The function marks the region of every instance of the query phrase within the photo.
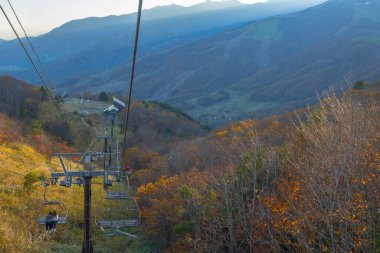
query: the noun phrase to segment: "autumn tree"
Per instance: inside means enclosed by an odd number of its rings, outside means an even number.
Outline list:
[[[286,217],[292,217],[297,221],[287,232],[285,228],[277,231],[276,239],[282,242],[288,241],[286,248],[298,251],[307,252],[319,251],[324,252],[373,252],[373,233],[379,202],[379,175],[374,169],[368,167],[367,149],[378,137],[379,118],[373,115],[379,115],[378,107],[371,103],[361,104],[346,95],[340,99],[333,96],[322,102],[317,109],[309,113],[307,121],[301,123],[297,130],[298,136],[293,143],[291,154],[288,158],[287,178],[280,190],[281,200],[286,204]]]

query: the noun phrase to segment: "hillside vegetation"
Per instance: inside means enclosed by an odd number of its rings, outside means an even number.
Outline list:
[[[243,121],[216,131],[207,137],[178,146],[170,155],[162,160],[158,169],[143,171],[144,178],[149,173],[159,174],[154,170],[165,169],[172,164],[183,171],[163,176],[138,188],[138,194],[144,220],[141,227],[147,237],[155,241],[161,252],[376,252],[380,249],[379,240],[379,216],[380,134],[379,88],[378,84],[363,91],[353,90],[339,98],[330,93],[317,107],[278,117],[269,118],[264,121]]]
[[[63,205],[46,207],[42,206],[44,189],[41,185],[41,180],[48,180],[52,168],[56,169],[60,167],[59,162],[51,159],[48,154],[39,152],[40,145],[26,144],[23,140],[30,136],[23,136],[21,132],[13,132],[22,138],[15,139],[10,136],[3,137],[9,130],[3,128],[4,124],[13,129],[18,129],[20,123],[0,114],[0,136],[0,172],[1,176],[0,185],[0,214],[2,221],[0,228],[0,251],[8,253],[33,252],[40,253],[47,252],[80,252],[82,240],[83,214],[83,187],[64,188],[59,186],[49,186],[47,192],[47,200],[59,200]],[[95,227],[93,231],[96,252],[125,252],[126,248],[129,248],[128,252],[144,252],[136,241],[131,250],[131,241],[118,238],[108,239]],[[46,216],[47,212],[56,210],[60,216],[68,215],[68,225],[58,225],[56,233],[45,234],[45,226],[37,225],[36,221],[37,217]],[[93,214],[96,213],[97,204],[105,195],[104,191],[100,185],[93,185]],[[63,145],[54,141],[50,141],[60,147],[61,151],[65,151]],[[71,151],[69,147],[65,147],[67,152]]]
[[[129,147],[124,158],[135,170],[130,181],[136,192],[143,218],[137,232],[141,237],[137,241],[123,237],[107,238],[94,227],[95,251],[100,252],[259,252],[375,252],[379,250],[380,226],[378,212],[380,205],[379,179],[380,163],[380,84],[361,83],[341,97],[329,94],[317,106],[259,120],[249,120],[237,122],[208,134],[187,117],[164,105],[135,102],[132,112],[136,112],[131,121],[132,126],[138,125],[138,129],[132,127],[129,132]],[[12,118],[0,113],[0,214],[3,218],[0,227],[0,251],[5,252],[77,252],[81,249],[83,218],[82,187],[75,187],[68,189],[57,186],[48,186],[47,199],[57,199],[66,205],[69,221],[68,226],[59,226],[56,232],[46,236],[44,229],[35,225],[35,218],[42,213],[43,188],[39,180],[48,178],[50,169],[59,167],[58,161],[50,158],[49,154],[56,149],[69,152],[81,148],[67,145],[65,140],[49,133],[42,128],[37,131],[29,125],[33,120]],[[82,122],[86,122],[97,131],[103,126],[98,114],[74,115]],[[97,203],[105,195],[101,185],[93,185],[93,202]],[[156,131],[168,127],[174,132]],[[57,206],[57,210],[61,215],[65,208]],[[169,121],[161,122],[166,117]],[[40,104],[43,109],[45,101]],[[93,210],[96,214],[96,204]]]
[[[43,60],[47,64],[47,68],[60,87],[66,90],[73,90],[72,83],[83,78],[109,69],[129,60],[131,55],[136,17],[136,13],[118,16],[92,17],[68,22],[46,34],[31,39]],[[141,37],[139,51],[141,53],[154,52],[204,38],[222,31],[243,25],[247,22],[270,16],[297,11],[324,0],[314,0],[312,1],[288,4],[288,1],[274,3],[270,2],[251,5],[243,4],[236,1],[208,2],[189,7],[175,5],[161,6],[148,10],[143,10]],[[17,40],[0,43],[0,73],[7,74],[20,78],[32,83],[40,83],[28,61],[27,62]]]
[[[249,23],[242,27],[226,31],[195,42],[143,55],[137,65],[137,81],[140,85],[136,90],[136,97],[143,99],[160,100],[182,109],[203,123],[218,126],[246,118],[261,117],[282,113],[317,102],[316,94],[322,92],[329,87],[335,87],[338,91],[349,88],[346,79],[354,82],[360,79],[368,81],[377,80],[380,76],[377,70],[380,51],[379,36],[380,20],[378,16],[380,5],[377,1],[347,0],[332,0],[297,13],[267,18]],[[103,89],[122,90],[130,75],[124,70],[131,68],[127,62],[114,68],[90,77],[86,77],[76,83],[74,89],[92,89],[96,91]],[[227,96],[216,98],[217,93],[227,94]]]
[[[0,98],[0,174],[2,178],[0,182],[0,213],[2,220],[0,227],[0,251],[9,253],[30,252],[79,252],[81,248],[83,221],[83,191],[81,187],[64,188],[57,185],[48,187],[47,194],[47,200],[59,200],[63,205],[46,207],[42,206],[44,190],[41,183],[49,181],[51,170],[59,171],[61,166],[57,160],[51,158],[51,154],[58,152],[72,152],[86,148],[95,132],[103,133],[106,126],[102,115],[98,111],[85,116],[73,112],[80,111],[83,104],[78,103],[70,107],[73,111],[72,115],[62,116],[46,96],[44,89],[35,87],[9,77],[0,77],[0,90],[5,91]],[[128,135],[129,142],[128,159],[135,169],[140,169],[139,164],[168,152],[170,147],[193,136],[203,135],[207,132],[185,114],[166,105],[138,102],[133,102],[134,114],[131,118],[132,126]],[[106,238],[98,228],[94,228],[95,251],[100,252],[138,252],[156,252],[150,246],[149,242],[129,240],[125,238]],[[67,225],[58,226],[57,231],[51,234],[46,234],[44,226],[36,226],[36,218],[55,210],[61,217],[67,213],[69,221]],[[100,180],[94,180],[98,184],[93,185],[93,214],[96,214],[97,204],[106,195],[100,184]],[[119,130],[124,126],[122,117],[117,127]],[[101,106],[110,106],[105,102],[99,102]],[[89,133],[83,136],[82,130]],[[93,105],[99,103],[91,101]],[[27,113],[13,113],[21,111]]]

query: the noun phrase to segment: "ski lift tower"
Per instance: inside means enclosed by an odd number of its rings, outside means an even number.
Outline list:
[[[121,101],[115,98],[113,100],[113,104],[104,110],[103,112],[107,119],[111,121],[111,129],[109,135],[95,137],[94,142],[104,143],[104,149],[98,152],[95,147],[93,150],[90,145],[88,150],[92,150],[84,153],[59,153],[52,155],[59,159],[63,171],[52,173],[53,182],[59,182],[59,185],[65,187],[72,187],[72,185],[84,185],[84,239],[82,249],[82,253],[93,253],[93,244],[91,238],[91,183],[93,178],[98,177],[102,177],[104,190],[108,188],[115,182],[121,182],[125,180],[126,176],[121,164],[119,144],[116,136],[114,136],[114,129],[115,121],[119,112],[125,108],[125,104]],[[80,157],[81,159],[73,166],[71,166],[75,157]],[[83,170],[77,170],[80,163],[83,163]],[[98,160],[103,160],[102,164],[100,167]]]

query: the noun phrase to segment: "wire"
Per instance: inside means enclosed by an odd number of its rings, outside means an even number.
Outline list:
[[[24,177],[28,177],[29,176],[13,171],[5,168],[1,168],[0,166],[0,169],[14,174],[17,175]]]
[[[139,0],[139,5],[138,10],[136,27],[135,40],[134,47],[132,64],[131,71],[131,75],[129,89],[128,105],[126,115],[126,120],[124,132],[123,148],[122,157],[123,161],[124,161],[123,157],[126,149],[126,143],[128,127],[130,111],[132,95],[134,78],[135,73],[135,69],[137,54],[139,36],[141,20],[141,19],[143,0]]]
[[[54,103],[58,109],[59,111],[60,109],[61,114],[65,115],[61,107],[54,96],[51,92],[48,85],[47,84],[41,73],[33,60],[25,46],[16,30],[15,29],[7,14],[6,13],[1,4],[0,3],[0,8],[4,15],[8,23],[11,27],[18,40],[20,44],[27,56],[29,60],[32,65],[38,76],[41,80],[44,86],[49,92],[48,92],[51,97],[52,97]]]
[[[35,179],[33,176],[26,175],[15,171],[11,170],[1,167],[0,166],[0,170],[2,170],[7,171],[19,176],[26,178]],[[4,162],[2,162],[1,165],[4,165]],[[40,164],[41,165],[43,162]]]
[[[91,142],[87,149],[80,159],[78,161],[73,169],[74,170],[76,170],[79,166],[80,164],[83,160],[89,153],[94,151],[99,147],[100,143],[98,143],[92,150],[91,148],[94,144],[96,140],[96,135]]]
[[[50,85],[50,87],[48,87],[48,91],[52,96],[54,93],[55,92],[50,90],[52,90],[52,82],[50,77],[49,76],[45,66],[41,60],[31,41],[24,28],[13,6],[10,1],[11,0],[8,0],[8,3],[22,30],[34,54],[35,55],[38,62],[41,67],[43,72],[46,77],[46,78]]]
[[[35,62],[33,60],[13,25],[8,16],[3,8],[0,3],[0,7],[3,13],[12,29],[29,60],[37,73],[49,95],[62,116],[66,119],[69,124],[73,122],[73,118],[69,116],[67,112],[62,109],[60,104],[49,86]],[[7,0],[20,26],[21,27],[28,42],[38,62],[41,67],[44,74],[47,80],[50,84],[52,83],[47,71],[37,52],[25,30],[17,14],[10,1],[11,0]],[[86,141],[82,134],[79,138],[83,141]]]
[[[70,123],[69,118],[62,109],[56,98],[50,88],[48,82],[51,84],[51,80],[49,77],[48,73],[27,33],[10,1],[8,0],[8,2],[27,40],[34,54],[37,59],[39,66],[43,69],[41,71],[31,56],[21,39],[19,35],[4,9],[0,3],[0,7],[5,17],[12,29],[29,60],[41,81],[51,97],[57,108],[61,113],[63,115],[67,117]],[[137,55],[139,37],[141,20],[143,0],[139,0],[138,14],[137,17],[136,30],[131,71],[131,76],[129,88],[129,93],[128,106],[126,114],[126,119],[124,135],[123,149],[123,153],[125,152],[127,135],[129,120],[134,80]],[[6,170],[24,177],[27,176],[16,172],[5,169]],[[86,153],[90,150],[94,142],[94,139],[90,145]],[[80,159],[82,160],[84,156]]]

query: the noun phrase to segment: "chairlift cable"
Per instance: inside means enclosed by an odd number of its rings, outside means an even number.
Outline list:
[[[21,176],[25,178],[33,178],[27,175],[21,174],[23,173],[15,172],[15,171],[0,167],[1,170],[9,172],[19,176]],[[1,165],[4,165],[4,163],[3,161]]]
[[[47,90],[49,95],[51,96],[56,107],[60,110],[61,114],[65,115],[59,104],[56,100],[54,96],[51,92],[45,80],[42,75],[37,66],[33,60],[25,46],[16,30],[8,16],[3,8],[1,4],[0,3],[0,8],[4,15],[8,23],[11,27],[18,40],[20,44],[27,56],[30,62],[33,66],[33,67],[44,86]]]
[[[35,178],[21,173],[17,172],[4,168],[0,168],[0,170],[6,171],[11,173],[15,175],[17,175],[24,178],[24,179],[27,178],[32,179],[34,180]]]
[[[98,148],[99,144],[92,149],[91,148],[96,140],[96,136],[95,136],[89,145],[87,149],[80,159],[79,159],[74,168],[74,170],[78,168],[79,165],[88,153],[95,151]]]
[[[128,128],[130,111],[132,95],[134,78],[135,73],[135,69],[137,54],[139,36],[140,30],[141,18],[142,10],[143,0],[139,0],[139,5],[138,9],[137,18],[136,29],[134,46],[132,64],[131,71],[131,75],[129,89],[128,103],[126,115],[126,119],[124,133],[123,147],[122,154],[123,154],[122,159],[124,162],[124,153],[126,149],[126,141]]]
[[[48,88],[48,91],[49,93],[54,95],[54,90],[51,79],[49,76],[45,66],[41,60],[35,48],[22,24],[13,6],[10,1],[11,0],[8,0],[8,3],[13,13],[25,36],[38,62],[41,67],[44,74],[47,80],[50,85]]]
[[[0,168],[0,169],[14,174],[19,176],[26,177],[30,177],[28,176],[17,172],[4,168]]]
[[[27,56],[34,69],[39,77],[52,100],[55,106],[59,111],[62,116],[66,119],[68,123],[72,122],[72,120],[70,116],[64,111],[51,90],[51,89],[46,81],[43,76],[41,72],[26,48],[20,37],[13,24],[6,13],[1,4],[0,3],[0,8],[2,11],[8,23],[11,27],[18,40],[20,44]],[[36,51],[19,18],[10,1],[8,0],[8,2],[15,16],[25,35],[35,55],[49,83],[50,82],[51,83],[48,73]],[[84,139],[82,135],[81,134],[80,137],[83,141]]]

